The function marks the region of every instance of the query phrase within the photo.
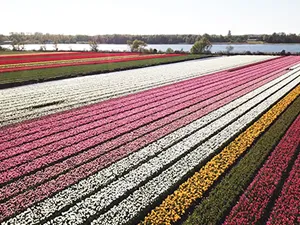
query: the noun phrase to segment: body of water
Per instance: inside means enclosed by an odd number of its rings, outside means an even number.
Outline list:
[[[253,52],[264,52],[269,53],[276,52],[280,52],[283,50],[293,53],[300,52],[300,44],[230,44],[233,48],[232,52],[239,53],[248,51]],[[174,50],[178,50],[189,51],[193,45],[187,44],[160,44],[158,45],[148,45],[147,48],[151,48],[164,51],[171,47]],[[89,51],[91,47],[87,44],[58,44],[58,49],[61,50],[86,51]],[[128,45],[122,44],[99,44],[99,50],[108,51],[128,51],[129,49]],[[213,44],[212,49],[211,47],[211,52],[215,52],[226,51],[227,44]],[[42,45],[34,44],[29,44],[24,46],[26,50],[39,50]],[[54,44],[46,44],[46,50],[54,50]],[[2,45],[2,47],[11,48],[11,45]]]

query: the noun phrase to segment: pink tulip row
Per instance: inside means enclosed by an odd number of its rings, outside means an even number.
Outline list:
[[[60,133],[54,137],[59,136],[60,141],[54,142],[53,137],[48,137],[53,143],[29,152],[6,160],[1,163],[2,170],[0,182],[4,183],[10,180],[24,175],[47,165],[55,162],[84,150],[84,149],[92,147],[117,136],[135,129],[146,124],[161,118],[198,103],[199,102],[211,98],[216,95],[248,82],[252,79],[260,75],[258,75],[247,78],[246,81],[241,80],[233,84],[227,86],[223,83],[215,90],[208,89],[203,93],[197,93],[158,107],[156,107],[138,114],[133,115],[119,121],[99,127],[92,127],[93,129],[75,136],[69,137],[69,138],[63,135],[69,135],[70,131],[65,133]],[[9,151],[2,151],[0,155],[4,157],[12,156],[10,154],[22,153],[22,152],[36,147],[33,143],[29,143],[23,146],[15,149],[9,149]],[[29,163],[13,168],[11,168],[26,161],[30,161]],[[64,147],[67,147],[61,151],[56,150]],[[108,131],[99,137],[97,136],[106,131]],[[212,103],[216,100],[211,100],[210,103]],[[201,104],[198,109],[204,106]],[[44,140],[40,138],[41,142]],[[98,121],[94,123],[100,123]],[[34,147],[29,145],[32,144]]]
[[[300,224],[300,167],[300,154],[299,154],[293,166],[288,178],[284,183],[283,188],[280,195],[276,201],[270,216],[268,220],[267,225],[283,225],[281,224],[289,225]]]
[[[5,194],[4,198],[14,195],[18,192],[28,188],[28,185],[32,185],[39,182],[43,179],[48,180],[53,178],[59,170],[70,169],[71,165],[77,164],[81,166],[62,175],[55,179],[41,185],[34,189],[31,189],[1,204],[0,209],[6,215],[11,215],[5,210],[12,208],[19,210],[27,207],[31,205],[36,201],[41,200],[54,193],[63,189],[85,177],[94,173],[144,146],[153,141],[185,125],[219,107],[227,103],[232,101],[234,97],[238,97],[254,89],[271,80],[271,78],[258,82],[247,88],[243,86],[239,91],[230,96],[228,96],[221,100],[214,99],[206,101],[208,107],[189,115],[166,126],[145,135],[140,138],[136,139],[132,142],[125,144],[130,137],[136,138],[133,134],[138,134],[141,130],[137,130],[111,142],[107,142],[102,145],[88,151],[82,154],[48,168],[44,171],[40,171],[32,176],[25,178],[18,182],[6,186],[2,189]],[[160,120],[144,128],[143,129],[149,128],[145,132],[153,129],[153,128],[161,126]],[[107,155],[102,155],[104,151],[112,150]],[[89,158],[93,160],[88,162]],[[114,146],[120,146],[117,148]]]
[[[237,204],[233,208],[223,224],[257,224],[260,220],[265,212],[266,212],[266,208],[271,198],[274,194],[277,186],[281,179],[295,153],[300,142],[300,115],[286,133],[267,160],[254,179],[247,189],[240,198]]]
[[[45,117],[44,120],[36,120],[32,122],[24,122],[16,126],[10,127],[6,129],[2,129],[0,132],[0,141],[2,142],[6,140],[12,139],[29,134],[53,127],[55,127],[62,123],[67,123],[81,118],[77,118],[77,116],[84,116],[88,113],[96,110],[96,114],[100,108],[100,113],[108,111],[117,106],[124,106],[124,102],[134,103],[138,101],[142,102],[145,100],[144,97],[148,97],[153,94],[157,94],[159,95],[165,91],[171,90],[175,87],[179,88],[183,85],[191,85],[191,83],[199,81],[203,82],[212,80],[221,79],[220,75],[225,74],[228,76],[228,74],[225,70],[224,72],[216,73],[211,74],[204,77],[195,78],[188,81],[177,82],[176,86],[172,85],[168,85],[164,87],[152,89],[135,95],[131,95],[123,97],[116,99],[109,100],[102,103],[84,107],[80,109],[72,110],[67,112]],[[278,63],[287,62],[286,66],[296,62],[294,58],[285,57],[287,58],[274,59],[274,64]],[[273,64],[272,62],[268,62],[265,66]],[[235,75],[235,73],[230,73],[231,76]],[[249,64],[249,68],[253,68]],[[18,132],[22,130],[22,133]],[[247,69],[245,68],[243,71]]]

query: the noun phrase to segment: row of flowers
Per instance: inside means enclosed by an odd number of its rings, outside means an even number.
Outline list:
[[[1,182],[6,182],[10,179],[15,178],[14,174],[18,174],[20,173],[15,171],[20,171],[22,175],[37,169],[33,165],[43,166],[49,163],[47,159],[54,161],[60,159],[56,156],[62,157],[62,153],[58,150],[64,147],[74,145],[68,149],[64,149],[64,156],[66,157],[75,153],[72,149],[76,149],[76,152],[81,151],[80,145],[86,148],[91,147],[99,143],[110,139],[117,135],[127,132],[150,122],[161,118],[196,104],[200,101],[207,100],[201,103],[196,107],[190,108],[185,113],[194,112],[191,110],[198,110],[205,106],[204,103],[208,105],[218,100],[210,97],[212,97],[220,92],[229,90],[243,82],[242,80],[234,84],[221,88],[219,87],[217,91],[207,87],[203,93],[195,91],[197,94],[187,96],[166,104],[161,104],[159,101],[159,106],[153,108],[149,110],[140,112],[131,116],[127,115],[124,119],[117,120],[119,116],[117,115],[116,121],[109,121],[112,119],[108,118],[102,120],[98,120],[93,123],[78,127],[70,131],[63,132],[43,138],[33,142],[2,151],[0,155],[2,159],[6,158],[10,158],[2,162],[2,171],[1,175],[2,179]],[[7,170],[10,168],[26,162],[30,161],[31,166],[28,172],[28,165],[24,164],[20,167],[14,168],[11,170]],[[107,131],[111,132],[104,134],[99,138],[96,136]],[[21,153],[25,153],[12,158],[8,157]],[[39,158],[36,160],[33,159],[46,155],[46,157]],[[56,153],[50,155],[54,150]],[[136,113],[136,110],[131,110],[135,113]],[[76,136],[69,137],[74,134]],[[111,125],[110,122],[114,122]],[[118,130],[113,130],[118,128]]]
[[[124,172],[124,168],[131,169],[128,164],[137,166],[136,161],[140,162],[139,158],[146,160],[149,156],[157,154],[172,143],[173,143],[179,140],[195,130],[216,119],[258,94],[267,88],[272,86],[277,82],[273,81],[263,87],[259,88],[248,94],[212,112],[206,116],[201,118],[196,122],[194,122],[187,126],[174,132],[167,136],[147,146],[144,151],[142,150],[137,152],[137,157],[129,156],[129,159],[119,160],[120,164],[114,164],[111,166],[115,169],[114,165],[119,165],[117,168],[123,168],[120,172],[119,177]],[[47,196],[54,191],[53,188],[59,191],[59,187],[65,187],[70,186],[71,182],[78,181],[82,175],[88,175],[90,170],[92,172],[96,169],[101,169],[100,165],[106,166],[102,158],[102,164],[101,163],[101,159],[90,164],[90,167],[85,167],[85,170],[77,169],[78,172],[72,171],[69,174],[67,180],[62,176],[48,185],[48,189],[42,185],[36,190],[32,190],[25,195],[10,200],[7,204],[3,205],[3,208],[9,209],[10,208],[14,208],[18,209],[27,207],[31,204],[33,199],[38,201]],[[93,180],[94,176],[91,177],[87,178],[88,182],[81,181],[79,185],[74,185],[67,189],[59,193],[54,197],[44,200],[44,203],[39,203],[37,207],[38,211],[39,211],[43,205],[45,216],[51,214],[71,203],[85,193],[86,194],[90,193],[100,186],[91,189],[89,184],[101,183],[103,180]],[[209,135],[209,133],[213,132],[210,126],[203,129],[197,133],[199,138],[203,138],[204,134]],[[33,215],[26,210],[24,215],[23,213],[16,217],[17,220],[23,220],[22,217],[35,217],[38,215]],[[195,135],[184,141],[188,144],[191,141],[190,145],[196,142]],[[121,153],[128,151],[134,147],[127,145],[120,149]],[[108,178],[113,179],[112,175],[117,172],[114,170],[113,174],[111,172],[104,176]],[[103,158],[107,160],[113,156],[117,161],[118,151],[115,156],[109,155]],[[132,158],[131,164],[125,163],[121,166],[123,162]],[[223,123],[228,123],[228,116],[222,119]],[[218,122],[214,122],[215,126],[222,127],[222,124]],[[230,114],[234,119],[236,116],[236,110]],[[34,205],[30,210],[30,212],[36,212]],[[146,158],[140,156],[147,153]],[[6,216],[10,215],[9,212],[5,212]],[[163,145],[159,149],[157,144]],[[272,91],[277,91],[276,86]],[[30,196],[29,201],[25,200]],[[262,98],[264,94],[261,94],[260,98]],[[168,160],[168,155],[164,160]],[[24,204],[14,204],[22,202]],[[82,188],[86,186],[89,189]],[[252,104],[256,104],[256,102],[252,102]],[[82,193],[77,195],[76,193]]]
[[[133,71],[126,71],[113,73],[109,75],[84,77],[39,84],[28,88],[27,86],[15,88],[13,92],[6,90],[1,90],[0,100],[2,104],[1,113],[2,118],[1,125],[5,125],[50,114],[101,101],[111,98],[163,85],[190,78],[196,77],[218,70],[262,60],[270,57],[262,56],[264,57],[235,56],[237,57],[219,58],[194,62],[187,62],[179,64],[167,65],[156,67],[145,68]],[[58,98],[62,103],[50,107],[34,108],[29,110],[25,107],[34,99],[39,99],[39,103],[47,101],[54,101]],[[6,109],[9,110],[10,115],[7,115]],[[57,89],[61,86],[65,87],[62,89]]]
[[[97,58],[104,57],[121,56],[126,56],[137,55],[137,53],[98,53],[84,52],[86,53],[78,52],[71,52],[73,53],[69,53],[43,54],[36,54],[16,55],[11,55],[1,56],[0,59],[0,65],[11,64],[25,63],[32,62],[53,61],[79,59]]]
[[[33,66],[43,66],[59,64],[60,65],[66,64],[70,64],[71,63],[75,65],[78,63],[82,63],[87,62],[87,63],[96,62],[100,62],[104,60],[110,60],[121,59],[125,59],[123,60],[129,59],[133,57],[142,57],[158,56],[156,55],[137,55],[115,56],[104,57],[96,58],[88,58],[76,59],[62,60],[52,61],[32,62],[26,63],[10,64],[0,65],[0,69],[16,68],[23,67],[27,67],[29,68]]]
[[[107,59],[103,60],[75,62],[68,62],[60,64],[61,63],[55,64],[49,64],[38,66],[40,65],[32,65],[35,63],[31,63],[30,66],[26,66],[7,68],[0,68],[0,73],[11,72],[22,71],[26,70],[41,69],[54,68],[70,66],[86,65],[103,64],[109,63],[124,62],[141,60],[150,59],[163,58],[170,57],[181,56],[181,54],[160,54],[156,55],[143,55],[130,57],[120,58]]]
[[[197,148],[185,156],[173,163],[169,168],[164,170],[148,182],[143,182],[143,185],[136,189],[136,188],[129,192],[126,198],[122,197],[121,203],[112,205],[108,211],[102,211],[102,206],[97,203],[103,199],[98,197],[101,195],[101,191],[84,200],[85,204],[76,203],[84,210],[81,212],[87,212],[77,216],[76,219],[83,221],[93,215],[98,218],[91,223],[94,224],[131,224],[136,222],[140,214],[143,214],[151,206],[160,201],[161,197],[165,195],[173,186],[179,183],[202,162],[224,144],[233,136],[240,132],[246,126],[275,102],[277,101],[293,88],[299,81],[299,80],[291,85],[288,85],[265,100],[238,119],[233,122]],[[57,217],[57,220],[62,219],[66,219],[65,215],[75,214],[79,212],[75,208],[69,208],[68,212],[64,212],[62,216]],[[84,207],[89,201],[93,203],[90,206]],[[169,209],[168,213],[173,213],[173,209]],[[134,182],[139,178],[135,178],[132,182]],[[180,146],[180,148],[184,148],[186,146]],[[164,222],[168,223],[168,219]],[[98,202],[95,204],[94,201]]]
[[[300,153],[298,156],[287,179],[284,184],[280,195],[276,201],[266,225],[279,225],[284,224],[288,225],[299,224],[300,222],[300,214],[299,210],[300,200],[299,195],[300,197],[300,192],[299,188],[300,184]],[[298,126],[300,126],[299,123],[298,121]],[[298,135],[299,137],[299,130]]]
[[[73,182],[91,174],[129,154],[135,151],[151,142],[156,140],[173,131],[187,124],[217,108],[233,100],[233,97],[238,97],[262,85],[258,83],[256,85],[246,88],[240,87],[241,91],[228,96],[220,101],[215,100],[216,102],[210,105],[208,101],[208,106],[200,111],[196,111],[190,115],[187,110],[180,113],[173,114],[170,118],[164,118],[163,120],[154,122],[145,127],[133,131],[117,138],[112,141],[103,144],[74,157],[52,166],[42,171],[24,178],[19,181],[13,183],[2,188],[2,192],[1,199],[9,197],[27,189],[32,185],[36,185],[42,182],[58,175],[73,168],[77,165],[83,165],[78,168],[67,173],[52,182],[42,185],[41,189],[48,190],[52,187],[52,183],[56,184],[55,189],[51,191],[53,192],[65,187]],[[207,123],[227,112],[246,101],[253,96],[252,93],[226,106],[224,110],[218,110],[210,114],[210,121],[203,117],[203,121]],[[189,132],[185,129],[175,133],[175,137],[183,137],[188,133],[196,129],[200,127],[199,122],[192,126],[187,126],[190,130]],[[143,137],[137,138],[141,135],[153,130],[155,131]],[[104,152],[112,151],[105,155],[100,157],[99,156]],[[127,141],[138,138],[132,142],[126,144]],[[189,114],[183,117],[184,112]],[[166,140],[170,140],[170,137],[166,137]],[[57,185],[63,182],[63,186]],[[165,126],[166,122],[170,124]],[[228,92],[236,91],[235,89]],[[155,130],[162,126],[159,130]],[[253,92],[258,93],[258,90]],[[260,92],[263,90],[261,87]],[[179,120],[175,119],[182,118]],[[204,125],[202,121],[202,126]]]
[[[296,118],[298,117],[300,110],[300,98],[298,97],[271,125],[252,145],[246,153],[225,175],[207,194],[207,197],[200,199],[200,203],[194,208],[192,214],[188,216],[187,220],[183,222],[184,225],[199,224],[221,224],[230,210],[236,203],[238,199],[251,182],[259,169],[264,163],[282,137]]]
[[[0,69],[13,68],[23,67],[40,66],[50,65],[57,64],[64,64],[75,63],[73,64],[84,62],[97,62],[103,60],[123,59],[125,59],[133,57],[139,57],[152,56],[150,55],[140,55],[136,54],[138,55],[117,56],[111,56],[96,58],[86,58],[74,59],[50,61],[41,61],[24,63],[8,64],[0,65]]]
[[[252,182],[242,195],[225,220],[224,224],[256,224],[262,217],[271,198],[274,194],[279,182],[282,178],[283,174],[286,170],[295,153],[300,142],[300,116],[295,122],[294,122],[280,142],[276,147],[263,166],[259,171]]]
[[[61,122],[56,124],[49,124],[49,119],[47,122],[47,127],[51,126],[55,126],[54,129],[42,131],[41,133],[40,126],[35,127],[37,130],[33,129],[33,128],[26,130],[21,135],[26,137],[20,139],[20,135],[16,133],[18,139],[16,140],[13,135],[8,136],[13,140],[9,142],[1,143],[0,146],[0,151],[9,148],[20,145],[20,144],[34,140],[40,137],[44,137],[54,133],[59,132],[82,125],[90,123],[90,122],[104,118],[107,119],[111,116],[116,115],[120,118],[121,117],[126,117],[134,113],[138,113],[157,106],[162,105],[175,100],[178,99],[201,92],[209,91],[214,92],[220,88],[223,82],[230,84],[234,82],[234,79],[230,79],[225,75],[221,76],[217,76],[201,79],[197,81],[193,80],[194,81],[187,82],[185,86],[176,87],[176,85],[173,89],[169,89],[167,92],[157,93],[153,93],[157,95],[148,94],[144,96],[136,95],[138,96],[132,100],[140,99],[142,101],[129,101],[132,104],[126,105],[127,101],[122,103],[122,105],[118,104],[111,104],[111,106],[107,108],[103,108],[103,104],[99,103],[97,107],[93,107],[93,111],[82,114],[77,118],[76,123],[69,122],[64,120],[65,124],[61,124]],[[256,78],[258,75],[254,77],[249,77],[248,75],[248,80]],[[239,80],[243,78],[242,76],[238,76]],[[116,99],[115,102],[121,102]],[[74,118],[74,113],[73,116],[68,118]],[[110,119],[109,122],[115,121]],[[118,114],[123,113],[122,116]],[[35,132],[39,130],[39,133]],[[30,134],[29,137],[26,135]]]

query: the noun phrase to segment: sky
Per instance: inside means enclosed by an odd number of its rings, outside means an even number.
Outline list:
[[[21,32],[30,33],[37,32],[57,34],[86,34],[90,35],[103,34],[203,34],[205,33],[226,35],[230,29],[233,35],[244,34],[271,34],[274,32],[280,32],[300,34],[300,0],[146,0],[49,0],[0,0],[0,34],[8,35],[11,32]]]

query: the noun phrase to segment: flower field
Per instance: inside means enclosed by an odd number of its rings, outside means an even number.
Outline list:
[[[267,56],[232,56],[117,72],[97,76],[88,76],[0,90],[0,224],[15,224],[198,224],[296,224],[300,222],[299,204],[300,96],[300,56],[279,57]],[[46,55],[33,55],[26,58],[19,56],[0,60],[14,64],[46,66],[73,63],[87,63],[102,59],[101,55],[93,56],[91,52],[83,60],[77,53],[67,54],[53,54]],[[129,55],[103,56],[103,62],[109,57],[118,57],[123,60],[143,56]]]
[[[69,53],[64,52],[60,53],[37,54],[15,55],[0,56],[0,73],[5,73],[10,72],[30,70],[52,68],[83,65],[102,64],[131,61],[150,59],[158,58],[162,58],[178,56],[182,54],[161,54],[145,55],[134,53],[94,53],[88,52],[84,53],[80,52],[73,52]]]

